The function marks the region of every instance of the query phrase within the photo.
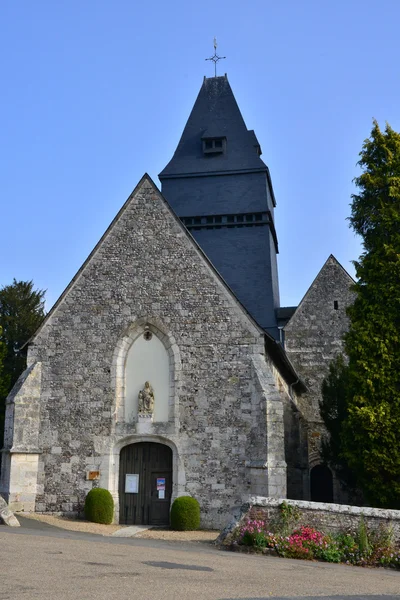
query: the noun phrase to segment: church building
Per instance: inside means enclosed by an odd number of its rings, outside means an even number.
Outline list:
[[[328,468],[321,464],[319,449],[324,430],[319,414],[320,385],[331,359],[341,350],[341,338],[348,325],[345,309],[352,302],[351,278],[331,255],[298,307],[280,307],[277,265],[278,239],[274,223],[275,198],[269,170],[261,158],[261,148],[254,131],[247,129],[226,76],[205,78],[174,155],[160,175],[161,191],[145,174],[29,343],[27,367],[7,399],[0,491],[12,510],[81,514],[87,492],[94,487],[106,487],[114,497],[116,523],[168,525],[171,500],[186,494],[199,500],[203,527],[224,527],[231,509],[255,494],[270,497],[340,501],[343,494]]]

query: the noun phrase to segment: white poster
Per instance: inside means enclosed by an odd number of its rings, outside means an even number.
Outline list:
[[[165,499],[165,490],[159,490],[158,493],[158,498],[161,499]]]
[[[125,485],[125,493],[138,493],[139,481],[139,474],[126,474]]]

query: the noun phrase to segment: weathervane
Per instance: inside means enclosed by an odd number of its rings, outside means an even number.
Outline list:
[[[214,62],[215,74],[215,78],[217,75],[217,62],[222,59],[223,59],[227,58],[225,57],[218,56],[216,51],[217,47],[217,41],[215,36],[214,39],[214,54],[212,57],[204,59],[207,60],[209,60]]]

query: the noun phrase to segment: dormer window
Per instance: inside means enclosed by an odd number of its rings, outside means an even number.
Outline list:
[[[226,137],[207,137],[202,139],[203,147],[203,154],[220,154],[226,151]]]

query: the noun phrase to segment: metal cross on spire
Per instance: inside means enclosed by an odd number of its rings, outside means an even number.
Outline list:
[[[217,75],[217,64],[219,60],[224,59],[227,57],[218,56],[216,51],[217,49],[217,41],[215,36],[214,38],[214,54],[212,57],[204,59],[207,60],[209,60],[214,62],[215,74],[215,78]]]

